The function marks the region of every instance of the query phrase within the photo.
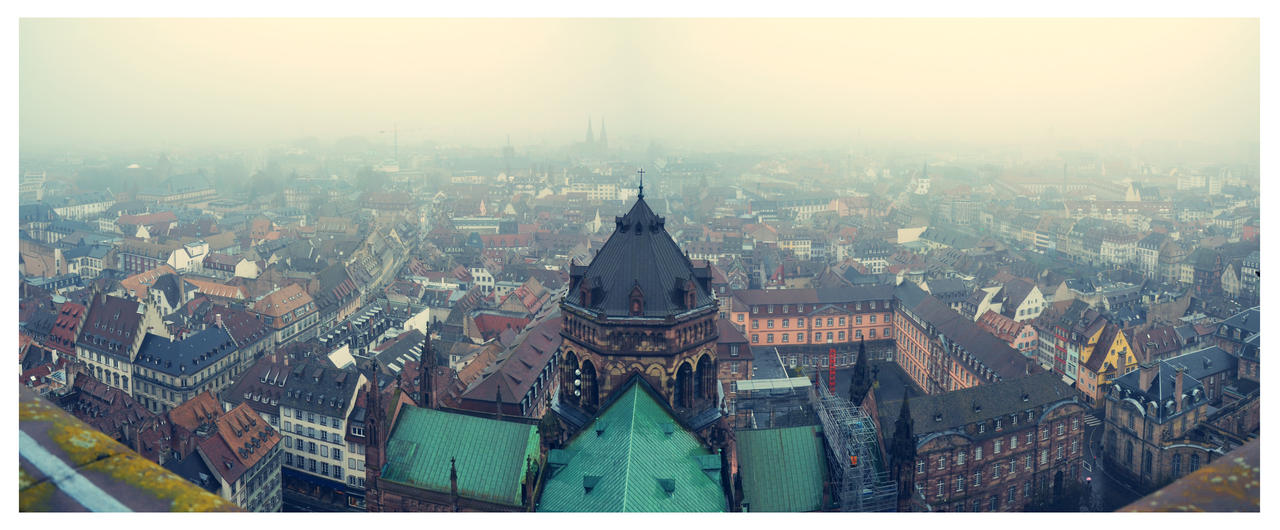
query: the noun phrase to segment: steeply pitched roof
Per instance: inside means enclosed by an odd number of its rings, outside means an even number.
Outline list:
[[[435,492],[450,493],[450,459],[455,459],[459,497],[510,506],[521,506],[521,485],[524,481],[527,460],[538,461],[541,442],[536,425],[498,420],[405,405],[400,413],[387,444],[387,459],[381,479]]]
[[[967,425],[1003,417],[1066,400],[1078,400],[1077,393],[1061,381],[1061,376],[1050,371],[1019,379],[1002,381],[934,395],[912,395],[910,407],[914,433],[919,436],[956,429],[962,430]],[[884,439],[892,438],[893,425],[889,419],[898,417],[902,403],[901,397],[889,398],[879,405],[879,415],[884,432]],[[986,437],[999,434],[993,429],[986,429]]]
[[[538,510],[552,512],[716,512],[726,510],[726,499],[720,484],[720,460],[677,420],[641,378],[633,377],[629,386],[585,428],[580,431],[565,450],[555,450],[549,457],[551,476],[545,482]]]
[[[209,461],[210,469],[221,476],[229,483],[234,483],[246,472],[254,467],[281,439],[280,433],[275,430],[256,412],[246,404],[242,404],[216,419],[217,434],[201,441],[199,447]]]
[[[573,282],[565,298],[565,302],[613,317],[630,317],[630,296],[637,286],[643,294],[644,303],[642,317],[664,317],[687,312],[681,293],[686,280],[694,282],[694,309],[713,305],[715,301],[704,281],[710,279],[709,268],[695,269],[665,229],[665,219],[656,215],[640,197],[627,214],[616,219],[614,231],[588,267],[571,266],[575,271]],[[589,303],[583,297],[584,286],[591,293]]]
[[[822,506],[823,484],[827,469],[824,448],[816,426],[794,427],[740,431],[736,432],[740,473],[742,477],[743,502],[751,512],[802,512],[819,510]]]

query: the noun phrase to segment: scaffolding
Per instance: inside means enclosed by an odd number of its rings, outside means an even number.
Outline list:
[[[881,457],[874,423],[863,409],[830,392],[824,383],[819,383],[816,388],[815,407],[825,434],[833,489],[843,512],[896,512],[896,488]]]

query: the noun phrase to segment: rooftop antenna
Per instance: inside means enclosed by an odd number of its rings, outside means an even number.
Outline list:
[[[642,200],[644,196],[643,193],[643,181],[644,171],[641,167],[637,172],[639,176],[639,189],[638,198]]]

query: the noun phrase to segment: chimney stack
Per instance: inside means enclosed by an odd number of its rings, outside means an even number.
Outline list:
[[[1152,382],[1156,377],[1159,371],[1159,366],[1157,363],[1148,361],[1139,365],[1139,390],[1145,392],[1148,390]]]
[[[1182,412],[1183,405],[1183,401],[1182,397],[1184,385],[1184,377],[1185,367],[1180,366],[1177,368],[1174,387],[1175,410],[1178,414]]]

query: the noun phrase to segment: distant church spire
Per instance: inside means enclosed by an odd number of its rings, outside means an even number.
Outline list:
[[[591,119],[589,114],[588,119],[588,125],[585,142],[587,145],[589,147],[593,145],[595,141],[594,133],[593,132]]]

